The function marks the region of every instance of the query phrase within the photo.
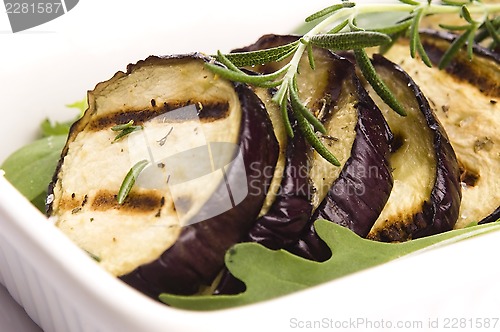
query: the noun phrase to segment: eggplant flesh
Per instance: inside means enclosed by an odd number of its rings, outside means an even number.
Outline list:
[[[451,230],[456,223],[461,195],[458,163],[454,152],[442,127],[436,119],[426,99],[414,81],[402,69],[380,55],[374,55],[373,62],[378,73],[405,108],[408,116],[402,117],[393,111],[372,92],[373,97],[385,116],[394,136],[390,163],[393,170],[394,186],[388,201],[367,237],[378,241],[403,241]]]
[[[278,193],[281,189],[281,183],[285,168],[288,140],[288,135],[286,131],[284,122],[279,105],[272,100],[275,90],[256,87],[251,87],[255,93],[263,103],[270,118],[279,147],[278,159],[272,175],[272,180],[269,186],[265,200],[259,214],[259,218],[268,212]],[[267,172],[266,177],[271,176],[270,172]]]
[[[406,70],[428,99],[430,105],[439,121],[446,131],[459,163],[461,176],[462,196],[459,215],[455,228],[462,228],[476,222],[494,221],[500,218],[500,148],[500,135],[498,131],[500,124],[500,110],[498,102],[500,101],[500,55],[476,45],[474,45],[474,57],[470,60],[465,49],[460,50],[447,68],[440,70],[436,67],[444,53],[456,37],[455,35],[425,30],[421,34],[421,41],[435,67],[429,68],[423,64],[420,59],[412,59],[407,56],[408,41],[402,38],[384,55]]]
[[[110,80],[100,83],[88,95],[89,107],[82,119],[73,125],[50,189],[49,215],[55,220],[55,224],[79,246],[99,258],[99,264],[108,271],[154,299],[162,292],[189,294],[196,292],[205,284],[210,284],[222,267],[225,252],[245,235],[261,209],[278,158],[279,148],[270,119],[263,104],[250,88],[218,78],[205,67],[204,63],[211,60],[198,54],[168,57],[151,57],[127,67],[127,73],[119,72]],[[119,204],[116,197],[127,173],[136,162],[142,160],[150,161],[139,176],[123,204]],[[112,126],[130,123],[142,127],[117,141]]]

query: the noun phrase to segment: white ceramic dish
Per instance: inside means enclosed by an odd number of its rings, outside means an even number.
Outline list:
[[[500,233],[493,233],[452,245],[408,257],[285,297],[244,307],[206,313],[177,310],[151,300],[106,273],[56,229],[0,175],[0,282],[44,331],[254,331],[258,330],[277,331],[295,330],[317,324],[317,329],[334,330],[375,330],[396,329],[402,323],[409,330],[445,330],[446,324],[455,330],[473,330],[481,324],[484,330],[500,330],[500,272],[496,269],[497,253],[500,249]],[[74,114],[63,106],[82,98],[87,90],[127,65],[151,54],[164,54],[197,51],[213,52],[217,49],[226,50],[251,43],[264,33],[286,33],[293,29],[306,15],[331,2],[252,1],[253,3],[192,1],[170,5],[165,1],[130,2],[85,0],[61,18],[23,33],[11,34],[6,17],[0,16],[0,42],[2,46],[0,57],[0,107],[2,118],[0,161],[16,149],[34,138],[40,121],[46,117],[61,120],[71,119]]]

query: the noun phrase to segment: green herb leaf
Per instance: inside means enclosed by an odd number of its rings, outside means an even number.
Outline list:
[[[461,9],[461,14],[462,16],[468,23],[473,24],[477,24],[480,23],[476,21],[472,18],[471,14],[466,5],[463,5]]]
[[[102,259],[98,256],[86,250],[85,251],[91,258],[97,262],[100,262],[101,260]]]
[[[300,100],[298,93],[298,88],[295,79],[290,88],[290,97],[291,105],[293,110],[300,113],[314,128],[316,130],[323,134],[326,134],[326,129],[323,125],[314,115]]]
[[[307,47],[307,52],[308,56],[309,64],[311,68],[311,69],[315,70],[315,62],[313,53],[313,49],[311,44],[308,44]]]
[[[495,43],[498,45],[500,45],[500,32],[495,30],[499,28],[495,28],[494,24],[488,19],[486,19],[484,23],[487,31],[492,38],[494,43]],[[500,24],[500,18],[499,21],[499,26]]]
[[[19,149],[9,156],[3,163],[0,168],[4,170],[6,179],[24,195],[27,199],[31,201],[35,200],[40,201],[40,196],[46,197],[47,189],[54,173],[67,137],[63,135],[51,136],[39,139]],[[40,208],[39,204],[36,205]]]
[[[312,126],[308,120],[306,119],[301,111],[292,106],[292,110],[294,114],[298,124],[299,128],[310,145],[326,160],[332,164],[336,166],[340,166],[340,162],[338,160],[324,145],[316,135],[314,131],[312,130]],[[290,98],[293,100],[293,97]],[[290,91],[291,94],[291,88]]]
[[[56,122],[52,123],[49,119],[45,119],[41,124],[41,133],[43,137],[55,136],[60,135],[68,135],[71,126],[73,122],[74,121],[64,122]]]
[[[246,243],[238,244],[228,251],[225,258],[226,265],[233,275],[244,282],[247,289],[242,293],[234,295],[200,296],[180,296],[168,294],[160,294],[160,300],[175,307],[193,310],[215,310],[254,303],[278,297],[354,273],[361,270],[388,262],[408,254],[443,246],[486,233],[500,230],[500,223],[495,223],[446,232],[441,234],[401,243],[385,243],[367,240],[356,235],[351,231],[334,223],[319,219],[315,224],[316,231],[332,250],[332,258],[322,263],[310,261],[291,254],[283,250],[271,250],[255,243]]]
[[[421,42],[419,32],[419,26],[422,18],[424,14],[424,9],[420,8],[415,12],[415,16],[410,27],[410,54],[412,58],[415,58],[417,52],[421,56],[422,60],[428,67],[432,67],[432,63],[425,50]]]
[[[285,130],[288,136],[288,137],[293,138],[294,136],[293,129],[289,118],[288,109],[288,105],[287,100],[283,100],[280,104],[280,109],[282,117],[284,122]]]
[[[145,167],[149,164],[149,160],[141,160],[134,165],[129,171],[125,177],[122,183],[117,196],[117,200],[119,204],[123,204],[126,198],[130,192],[135,182],[139,175]]]
[[[393,25],[381,28],[373,29],[373,31],[374,31],[390,35],[405,31],[411,26],[413,21],[410,19],[408,19]]]
[[[345,28],[348,25],[349,21],[347,18],[346,20],[345,20],[338,24],[329,31],[328,30],[327,34],[334,34],[339,32]]]
[[[82,116],[87,107],[87,102],[86,98],[71,104],[66,105],[66,107],[71,108],[75,108],[79,110],[79,112],[76,117],[72,120],[63,122],[56,122],[52,123],[49,119],[45,119],[41,124],[41,129],[42,137],[54,136],[59,135],[68,135],[71,125]]]
[[[340,4],[336,4],[323,9],[309,16],[305,19],[305,22],[310,22],[320,18],[324,17],[344,8],[351,8],[355,6],[355,3],[351,2],[344,2]]]
[[[243,74],[245,73],[241,70],[230,61],[222,52],[219,51],[218,50],[216,59],[224,65],[230,70]]]
[[[309,41],[314,45],[332,50],[351,50],[357,48],[364,48],[382,45],[391,41],[391,38],[386,34],[373,31],[353,31],[349,32],[346,32],[334,34],[319,34],[311,37]]]
[[[227,59],[233,63],[237,67],[245,67],[254,65],[258,65],[275,61],[279,61],[288,56],[292,54],[297,48],[300,42],[301,41],[297,41],[292,43],[281,46],[258,51],[248,52],[239,52],[231,53],[226,55]]]
[[[354,53],[356,61],[363,75],[368,82],[387,105],[397,113],[403,116],[406,116],[406,112],[404,108],[380,77],[377,73],[366,52],[362,49],[355,49]]]
[[[417,6],[420,5],[420,2],[412,0],[399,0],[399,2],[413,6]]]
[[[205,66],[214,73],[228,80],[240,82],[250,84],[255,86],[269,88],[278,86],[282,83],[281,80],[273,81],[278,78],[284,74],[288,68],[288,65],[273,73],[265,75],[250,75],[245,73],[241,71],[235,71],[210,63],[206,63]]]
[[[88,98],[84,98],[71,104],[67,104],[66,107],[71,108],[75,108],[79,110],[80,116],[78,117],[81,117],[84,113],[87,108],[88,108],[87,99]]]
[[[470,37],[471,32],[472,34],[472,29],[467,29],[463,34],[456,38],[442,57],[438,65],[440,69],[446,68],[451,62],[453,58],[467,41]]]
[[[468,58],[471,59],[473,58],[473,53],[474,41],[475,33],[477,30],[477,25],[472,25],[467,37],[467,50]]]
[[[120,132],[115,136],[114,141],[115,142],[135,131],[141,130],[144,128],[141,126],[134,126],[134,120],[130,120],[128,123],[116,125],[112,127],[111,128],[112,131]]]
[[[134,122],[134,120],[130,120],[128,123],[116,125],[112,127],[111,128],[112,131],[121,131],[129,128],[133,126]]]

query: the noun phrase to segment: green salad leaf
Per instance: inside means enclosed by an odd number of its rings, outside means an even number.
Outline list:
[[[47,191],[47,187],[56,168],[62,150],[66,141],[66,135],[59,135],[45,137],[35,141],[21,148],[8,157],[0,167],[5,173],[5,178],[25,196],[29,200],[33,202],[39,209],[43,210],[44,199],[42,199],[38,196],[45,196]]]
[[[48,118],[41,123],[41,137],[11,154],[0,166],[5,173],[5,178],[41,211],[44,212],[48,186],[51,181],[69,132],[71,126],[74,121],[80,118],[87,107],[86,99],[65,106],[69,108],[77,108],[79,112],[75,119],[69,121],[52,123]]]
[[[231,273],[246,284],[246,290],[242,293],[236,295],[196,296],[184,296],[168,294],[160,294],[160,300],[169,305],[180,308],[192,310],[214,310],[255,303],[291,293],[378,265],[415,252],[442,246],[475,236],[500,229],[500,222],[455,230],[423,238],[401,243],[385,243],[368,240],[360,237],[348,229],[325,220],[318,220],[315,224],[318,235],[325,241],[332,251],[332,255],[330,259],[324,262],[314,262],[297,256],[283,250],[270,250],[257,243],[242,243],[236,245],[226,253],[225,260],[226,265]]]

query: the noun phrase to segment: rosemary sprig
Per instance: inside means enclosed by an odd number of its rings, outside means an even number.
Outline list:
[[[135,182],[139,175],[145,167],[149,164],[149,160],[141,160],[134,165],[129,171],[125,177],[118,192],[117,196],[117,200],[120,205],[123,204],[126,198],[130,192]]]
[[[144,129],[143,128],[142,126],[134,126],[134,120],[130,120],[128,123],[113,126],[111,129],[113,131],[118,132],[118,133],[115,137],[113,142],[115,142],[126,136],[131,133],[140,130]]]
[[[355,49],[354,53],[356,61],[365,78],[368,82],[373,88],[375,92],[379,95],[384,102],[396,112],[402,116],[406,116],[406,112],[404,108],[377,73],[369,57],[364,49]]]
[[[461,35],[453,42],[440,61],[439,68],[445,68],[465,44],[471,58],[474,42],[482,42],[490,36],[492,48],[500,46],[500,17],[488,17],[500,11],[500,4],[484,4],[477,0],[443,0],[439,3],[435,3],[431,0],[397,0],[393,3],[359,3],[342,1],[306,17],[306,22],[319,21],[316,25],[298,40],[281,46],[257,51],[225,54],[218,52],[214,59],[220,63],[207,63],[206,66],[216,74],[227,79],[265,88],[278,88],[273,99],[279,106],[287,134],[293,138],[293,132],[289,117],[290,108],[300,129],[311,146],[324,158],[333,165],[340,166],[339,162],[321,141],[320,136],[327,133],[321,121],[307,107],[301,100],[296,81],[299,74],[299,63],[306,52],[310,66],[314,71],[315,65],[313,46],[333,50],[351,50],[360,69],[367,81],[378,95],[396,112],[403,117],[406,113],[402,105],[376,72],[365,49],[375,46],[385,49],[389,48],[396,39],[405,35],[410,38],[410,55],[415,58],[418,54],[426,66],[433,66],[420,40],[419,27],[423,18],[428,15],[457,14],[465,21],[463,25],[454,25],[440,24],[441,28],[450,31],[462,31]],[[360,27],[356,23],[358,17],[391,12],[401,14],[406,13],[406,17],[395,22],[373,28]],[[117,196],[118,203],[123,204],[140,173],[150,163],[143,159],[131,168],[124,179]],[[288,60],[289,62],[276,71],[265,75],[250,74],[240,68]],[[115,141],[137,130],[143,129],[132,121],[112,127],[111,130],[118,132]],[[347,26],[351,31],[344,31]]]
[[[365,49],[374,46],[379,46],[385,50],[390,47],[396,38],[407,36],[410,40],[410,55],[415,58],[417,54],[427,66],[433,66],[420,40],[419,27],[423,18],[428,15],[457,14],[465,21],[463,26],[440,25],[442,29],[462,32],[440,60],[439,68],[445,68],[461,48],[466,44],[471,57],[474,41],[482,41],[490,37],[492,47],[497,47],[499,43],[500,19],[496,16],[488,17],[500,12],[500,4],[485,4],[477,0],[442,0],[437,3],[431,0],[394,0],[394,3],[365,3],[350,1],[342,1],[319,11],[307,17],[306,22],[319,21],[300,40],[277,47],[258,51],[233,53],[225,55],[218,53],[217,58],[226,68],[211,64],[206,65],[219,75],[229,79],[264,87],[274,87],[278,88],[273,99],[279,105],[289,136],[293,135],[288,114],[288,104],[297,119],[300,128],[309,142],[319,153],[333,164],[339,163],[325,147],[315,132],[323,132],[322,124],[302,102],[295,82],[299,74],[299,63],[303,54],[307,54],[311,68],[315,68],[312,46],[334,50],[349,50],[353,51],[361,71],[376,92],[394,111],[403,116],[405,111],[395,96],[386,86],[374,69]],[[358,27],[355,19],[383,13],[395,13],[399,15],[406,15],[404,19],[373,28]],[[287,64],[278,71],[265,75],[251,75],[238,68],[287,60]],[[351,31],[344,31],[348,25]]]

